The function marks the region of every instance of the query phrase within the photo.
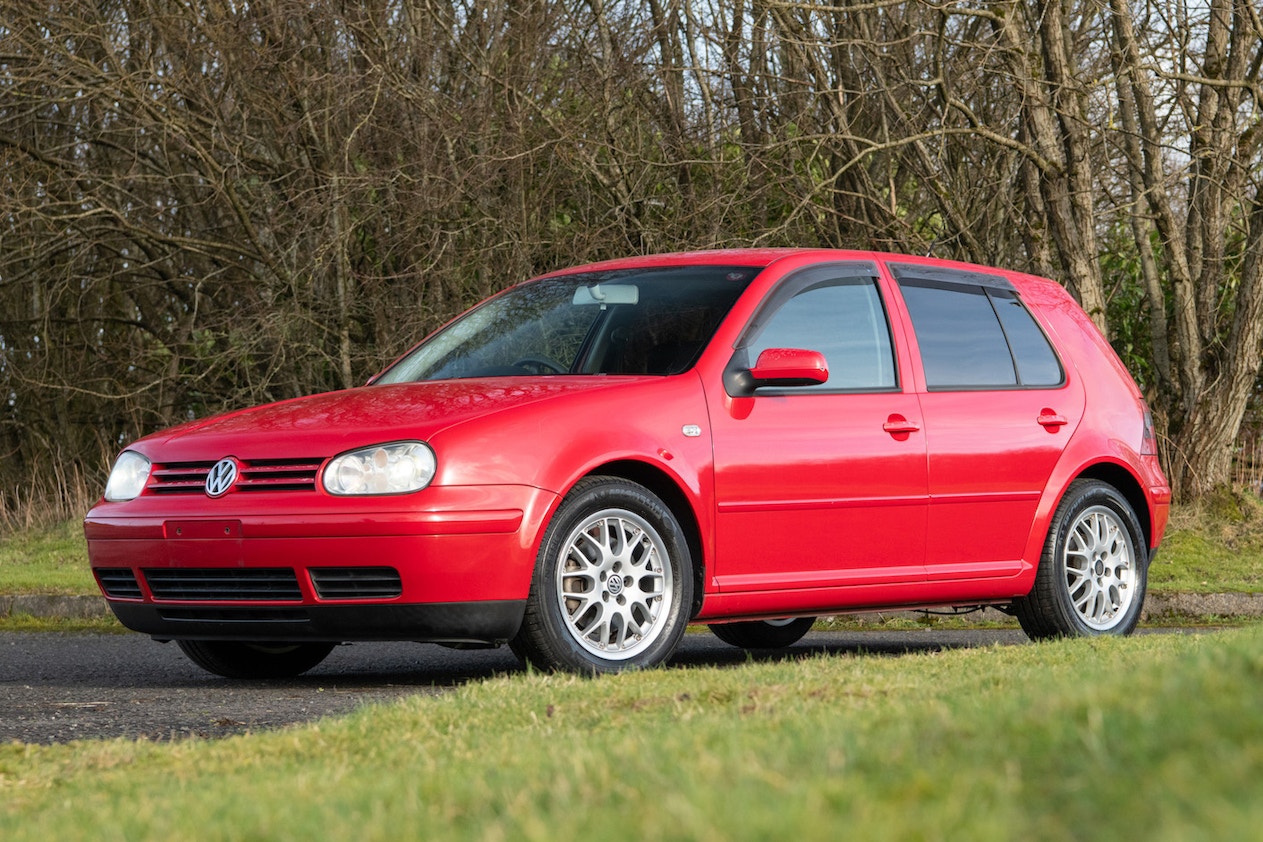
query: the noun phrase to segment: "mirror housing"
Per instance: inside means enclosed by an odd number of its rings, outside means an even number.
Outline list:
[[[767,386],[782,387],[797,387],[824,384],[828,379],[827,362],[821,352],[801,349],[770,348],[763,351],[750,371],[754,388]]]
[[[802,349],[770,348],[762,352],[753,367],[749,367],[745,350],[741,349],[736,352],[724,373],[724,383],[726,391],[731,397],[748,397],[753,395],[758,388],[765,387],[788,388],[818,385],[826,382],[828,378],[827,362],[821,352]]]

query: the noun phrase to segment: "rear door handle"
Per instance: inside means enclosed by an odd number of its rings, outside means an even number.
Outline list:
[[[1037,423],[1050,430],[1055,429],[1068,424],[1068,419],[1064,416],[1050,409],[1043,409],[1037,419]]]
[[[888,433],[893,434],[905,434],[918,431],[921,428],[917,422],[908,420],[901,415],[893,414],[888,419],[883,425],[883,430]]]

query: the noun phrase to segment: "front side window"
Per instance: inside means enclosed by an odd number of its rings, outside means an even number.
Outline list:
[[[827,382],[809,387],[796,387],[794,391],[865,391],[894,389],[897,385],[888,321],[873,277],[829,278],[810,283],[761,320],[761,324],[745,343],[749,361],[753,363],[761,352],[770,348],[793,348],[818,351],[825,357],[829,374]]]
[[[677,374],[691,367],[743,290],[760,270],[752,267],[697,266],[575,274],[521,284],[479,305],[435,335],[387,370],[376,382],[387,383],[485,377],[572,374]]]

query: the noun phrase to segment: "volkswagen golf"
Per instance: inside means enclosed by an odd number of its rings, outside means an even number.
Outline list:
[[[92,569],[107,601],[124,626],[180,646],[200,667],[230,678],[282,677],[302,673],[345,641],[404,640],[468,647],[504,645],[540,669],[596,673],[651,667],[670,659],[689,623],[707,624],[720,639],[740,647],[780,647],[799,640],[819,615],[891,609],[994,606],[1012,613],[1031,637],[1128,634],[1136,627],[1145,597],[1148,565],[1166,526],[1171,491],[1159,465],[1150,415],[1139,390],[1096,326],[1060,285],[1023,273],[912,256],[832,250],[730,250],[625,259],[562,271],[513,285],[445,325],[358,388],[227,412],[150,435],[124,448],[85,524]]]

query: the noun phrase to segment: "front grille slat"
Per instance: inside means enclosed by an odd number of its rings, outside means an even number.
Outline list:
[[[168,601],[302,601],[302,595],[294,570],[286,568],[264,569],[147,569],[142,572],[155,599]]]
[[[238,477],[233,492],[310,491],[315,489],[317,474],[324,459],[316,458],[268,460],[240,460]],[[199,494],[205,492],[205,481],[215,462],[180,462],[154,465],[148,487],[149,492],[159,494]]]
[[[359,567],[355,568],[313,568],[309,570],[317,595],[322,599],[383,599],[402,596],[402,583],[398,571],[388,567]]]
[[[205,480],[214,462],[200,462],[196,463],[171,463],[155,465],[151,473],[149,490],[159,493],[195,493],[204,491]]]

